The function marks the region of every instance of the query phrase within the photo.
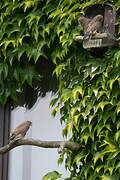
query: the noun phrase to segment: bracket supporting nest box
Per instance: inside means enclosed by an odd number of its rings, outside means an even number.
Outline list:
[[[75,39],[77,41],[82,41],[83,43],[83,47],[86,49],[97,48],[104,47],[108,47],[112,46],[116,44],[116,41],[111,38],[112,35],[113,39],[116,35],[116,28],[115,24],[116,18],[116,14],[115,9],[113,5],[109,4],[108,4],[97,3],[87,7],[84,11],[86,19],[87,18],[92,19],[96,16],[100,14],[103,16],[104,20],[103,19],[102,33],[98,35],[93,36],[89,39],[84,39],[83,36],[76,36]]]

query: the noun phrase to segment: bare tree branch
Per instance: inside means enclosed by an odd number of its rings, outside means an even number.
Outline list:
[[[0,154],[3,154],[8,152],[16,147],[24,145],[30,145],[39,147],[48,148],[59,148],[59,152],[60,152],[65,148],[67,148],[73,151],[78,151],[79,149],[79,144],[74,142],[66,141],[44,141],[32,139],[19,139],[19,140],[9,143],[11,144],[5,145],[5,146],[0,148]]]

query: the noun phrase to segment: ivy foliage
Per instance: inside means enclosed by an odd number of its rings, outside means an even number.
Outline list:
[[[65,154],[67,155],[65,162],[65,166],[71,173],[68,179],[83,180],[119,180],[120,168],[119,156],[120,152],[119,142],[120,138],[120,53],[119,46],[109,48],[106,52],[98,49],[95,53],[83,49],[82,44],[74,41],[74,37],[79,33],[79,29],[77,19],[83,15],[84,8],[94,3],[112,3],[119,14],[120,4],[119,0],[61,0],[2,0],[0,4],[1,13],[0,18],[0,96],[0,102],[4,104],[9,96],[15,102],[19,94],[24,96],[20,96],[21,104],[28,102],[33,97],[32,105],[35,101],[34,96],[37,98],[40,94],[44,95],[47,87],[47,90],[52,90],[51,84],[52,80],[51,75],[52,70],[54,77],[56,75],[59,81],[58,96],[51,101],[51,106],[55,106],[51,113],[54,117],[60,108],[61,119],[61,123],[65,122],[65,127],[63,130],[63,136],[65,137],[71,135],[71,141],[78,142],[80,145],[80,151],[75,153],[68,150],[65,150],[58,160],[58,164],[62,163]],[[52,173],[48,173],[44,178],[56,179],[62,175],[55,171],[54,170]],[[118,15],[116,23],[119,26],[120,19]],[[53,84],[55,85],[56,79],[54,79]],[[32,95],[27,93],[33,91]],[[47,81],[43,78],[47,76]],[[120,31],[118,26],[118,33]],[[45,61],[46,66],[43,65]],[[46,84],[41,82],[48,82]]]
[[[50,19],[49,21],[48,13],[50,11],[46,9],[49,5],[49,2],[40,1],[36,0],[31,1],[31,0],[26,1],[22,0],[12,0],[4,0],[0,2],[0,48],[0,103],[5,104],[9,97],[14,101],[14,105],[24,105],[31,107],[35,103],[38,96],[45,96],[46,92],[51,91],[56,92],[57,88],[57,81],[55,77],[56,76],[52,76],[52,72],[55,66],[52,60],[52,54],[54,54],[54,47],[56,47],[56,33],[54,36],[52,30],[54,29]],[[56,6],[56,2],[55,4],[54,9]]]
[[[51,106],[55,106],[52,111],[53,117],[60,108],[61,119],[61,123],[65,123],[65,127],[63,130],[63,137],[71,135],[71,141],[78,142],[80,145],[80,152],[75,153],[65,150],[58,160],[58,164],[61,164],[64,158],[64,154],[67,154],[67,158],[65,158],[65,167],[71,172],[70,179],[86,180],[119,180],[120,176],[120,164],[119,160],[120,150],[119,144],[120,136],[120,65],[120,56],[119,43],[117,46],[109,48],[105,51],[102,49],[97,49],[93,52],[89,51],[83,49],[81,44],[76,42],[71,38],[71,34],[75,35],[78,31],[75,18],[71,23],[69,28],[60,35],[59,39],[63,47],[68,49],[63,59],[56,61],[57,65],[54,71],[59,80],[59,88],[58,97],[57,97],[51,101]],[[76,13],[75,17],[77,18],[83,13],[83,9],[90,4],[98,1],[72,1],[74,5],[66,5],[67,1],[62,1],[57,7],[58,9],[54,11],[50,17],[53,17],[53,22],[59,22],[60,27],[63,18],[66,17],[66,24],[70,16],[60,12],[61,8],[69,11],[73,8],[72,16]],[[119,15],[119,8],[120,6],[119,1],[110,1],[116,8]],[[119,17],[118,15],[116,23],[119,27]],[[99,1],[103,3],[108,1]],[[75,29],[72,29],[73,25]],[[56,13],[59,12],[59,15]]]

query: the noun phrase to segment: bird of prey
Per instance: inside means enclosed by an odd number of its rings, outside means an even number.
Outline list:
[[[78,23],[83,27],[84,35],[84,39],[86,39],[90,38],[96,34],[99,33],[103,32],[102,31],[103,17],[100,13],[99,15],[97,15],[93,18],[92,19],[84,17],[82,17],[78,19]]]
[[[10,134],[9,142],[10,141],[17,140],[23,138],[25,137],[23,136],[25,136],[27,132],[30,127],[31,125],[32,127],[32,122],[30,121],[26,121],[22,123],[13,130]]]

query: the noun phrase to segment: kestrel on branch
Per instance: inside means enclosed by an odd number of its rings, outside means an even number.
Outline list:
[[[84,17],[82,17],[78,19],[78,23],[83,27],[84,35],[84,39],[86,39],[90,38],[94,35],[98,33],[101,33],[102,31],[103,17],[103,16],[99,14],[100,15],[97,15],[92,19]]]
[[[10,134],[9,142],[10,141],[11,141],[15,139],[17,140],[18,139],[24,138],[24,136],[25,136],[27,132],[30,127],[31,125],[32,127],[32,122],[30,121],[26,121],[22,123],[13,130]]]

